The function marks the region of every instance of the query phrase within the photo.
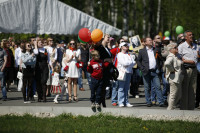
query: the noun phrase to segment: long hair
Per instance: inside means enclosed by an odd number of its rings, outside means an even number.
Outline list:
[[[22,52],[25,53],[26,53],[26,46],[28,43],[31,47],[31,45],[30,42],[25,42],[25,44],[23,48],[22,47]],[[30,53],[31,55],[33,52],[32,46],[31,48]]]

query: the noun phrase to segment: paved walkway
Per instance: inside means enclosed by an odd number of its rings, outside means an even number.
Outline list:
[[[55,116],[53,115],[58,115],[64,113],[71,113],[77,115],[84,115],[89,116],[95,114],[99,112],[108,113],[115,115],[132,116],[139,117],[148,116],[153,118],[157,118],[158,115],[161,119],[160,115],[165,117],[161,117],[165,119],[167,117],[171,119],[172,118],[183,119],[183,117],[186,119],[197,120],[195,121],[200,121],[200,109],[196,109],[193,111],[183,111],[178,109],[176,110],[170,111],[166,110],[166,107],[161,107],[157,106],[147,107],[145,103],[144,93],[144,89],[141,85],[139,89],[140,93],[140,98],[135,98],[130,95],[129,98],[129,102],[135,106],[131,108],[123,107],[125,108],[120,108],[116,106],[112,106],[111,104],[111,100],[110,99],[106,100],[107,108],[102,108],[102,110],[91,110],[90,105],[91,105],[90,100],[90,91],[89,87],[86,83],[86,80],[84,80],[84,87],[86,91],[79,91],[78,89],[78,95],[79,101],[77,102],[73,102],[69,103],[66,99],[66,95],[64,96],[65,100],[59,102],[59,104],[54,104],[53,101],[54,97],[48,97],[46,103],[41,102],[37,102],[37,98],[35,98],[35,102],[29,104],[25,104],[23,103],[22,92],[17,92],[16,87],[17,86],[11,86],[11,92],[7,92],[8,99],[9,100],[5,101],[0,100],[0,115],[16,113],[19,114],[29,113],[36,114],[42,114],[44,115],[45,113]],[[0,96],[1,98],[1,93]]]

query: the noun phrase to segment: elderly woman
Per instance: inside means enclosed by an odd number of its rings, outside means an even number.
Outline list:
[[[133,66],[135,65],[135,61],[134,60],[128,53],[129,46],[128,45],[126,42],[122,42],[121,44],[120,42],[120,47],[121,51],[122,52],[118,53],[117,57],[118,61],[117,68],[119,71],[124,70],[125,72],[124,80],[119,80],[119,78],[118,77],[119,82],[118,97],[118,101],[119,107],[124,107],[124,106],[128,107],[132,107],[133,105],[130,104],[128,100],[128,91],[130,88],[130,83],[132,71]]]
[[[167,46],[169,51],[169,56],[168,54],[167,58],[165,62],[166,72],[166,78],[168,79],[170,86],[170,92],[168,108],[166,109],[171,110],[175,109],[176,103],[177,105],[178,100],[180,100],[181,96],[181,86],[183,78],[182,71],[182,62],[178,57],[178,51],[177,44],[173,43],[172,43]]]

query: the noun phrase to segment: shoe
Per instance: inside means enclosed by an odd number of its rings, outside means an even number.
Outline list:
[[[156,101],[152,101],[152,105],[155,106],[156,106]]]
[[[135,95],[135,98],[140,98],[139,95]]]
[[[34,94],[34,98],[37,98],[39,96],[35,95]]]
[[[133,107],[133,105],[129,103],[125,105],[128,107]]]
[[[159,104],[159,107],[167,107],[167,105],[163,104]]]
[[[77,96],[74,96],[73,99],[75,102],[78,102],[78,100]]]
[[[26,103],[31,103],[31,101],[26,101]]]
[[[101,107],[101,105],[97,103],[96,106],[97,109],[100,109]]]
[[[85,91],[85,89],[83,88],[79,88],[80,91]]]
[[[59,102],[56,100],[54,100],[54,103],[57,104]]]
[[[147,104],[147,107],[151,107],[153,105],[151,104]]]
[[[116,106],[117,106],[117,103],[114,103],[111,105]]]
[[[120,104],[119,107],[124,107],[124,105],[122,104]]]
[[[91,105],[91,109],[94,109],[96,107],[95,103],[92,103]]]
[[[6,101],[7,101],[7,98],[4,98],[1,100]]]
[[[71,102],[72,102],[72,96],[69,96],[68,101]]]

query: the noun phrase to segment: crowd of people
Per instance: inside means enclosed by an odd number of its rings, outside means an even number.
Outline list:
[[[145,98],[147,107],[149,107],[157,105],[161,107],[167,107],[168,111],[178,108],[182,110],[192,110],[196,107],[199,107],[200,97],[200,51],[199,42],[194,40],[192,31],[186,31],[182,34],[178,34],[177,41],[173,41],[168,38],[162,39],[160,35],[155,35],[154,38],[148,37],[141,39],[141,46],[131,49],[131,45],[128,40],[128,37],[124,36],[116,40],[108,34],[104,34],[102,40],[96,43],[77,43],[74,39],[70,40],[68,44],[62,41],[56,44],[52,37],[47,39],[38,38],[30,38],[30,41],[14,42],[13,38],[5,39],[1,40],[0,55],[0,72],[2,96],[5,102],[7,99],[7,92],[10,91],[10,84],[14,82],[19,86],[19,79],[17,79],[17,75],[20,71],[23,75],[22,81],[23,85],[21,90],[23,95],[24,103],[32,103],[37,95],[37,102],[47,102],[46,96],[55,95],[53,103],[59,103],[58,97],[62,100],[65,92],[69,95],[65,100],[78,102],[78,96],[77,92],[78,86],[80,91],[84,91],[82,79],[82,73],[86,75],[91,94],[90,100],[92,109],[97,108],[106,107],[106,99],[111,98],[111,102],[112,106],[127,107],[134,107],[129,101],[129,93],[139,99],[139,93],[138,88],[142,82],[144,85]],[[65,81],[61,83],[60,79]]]

